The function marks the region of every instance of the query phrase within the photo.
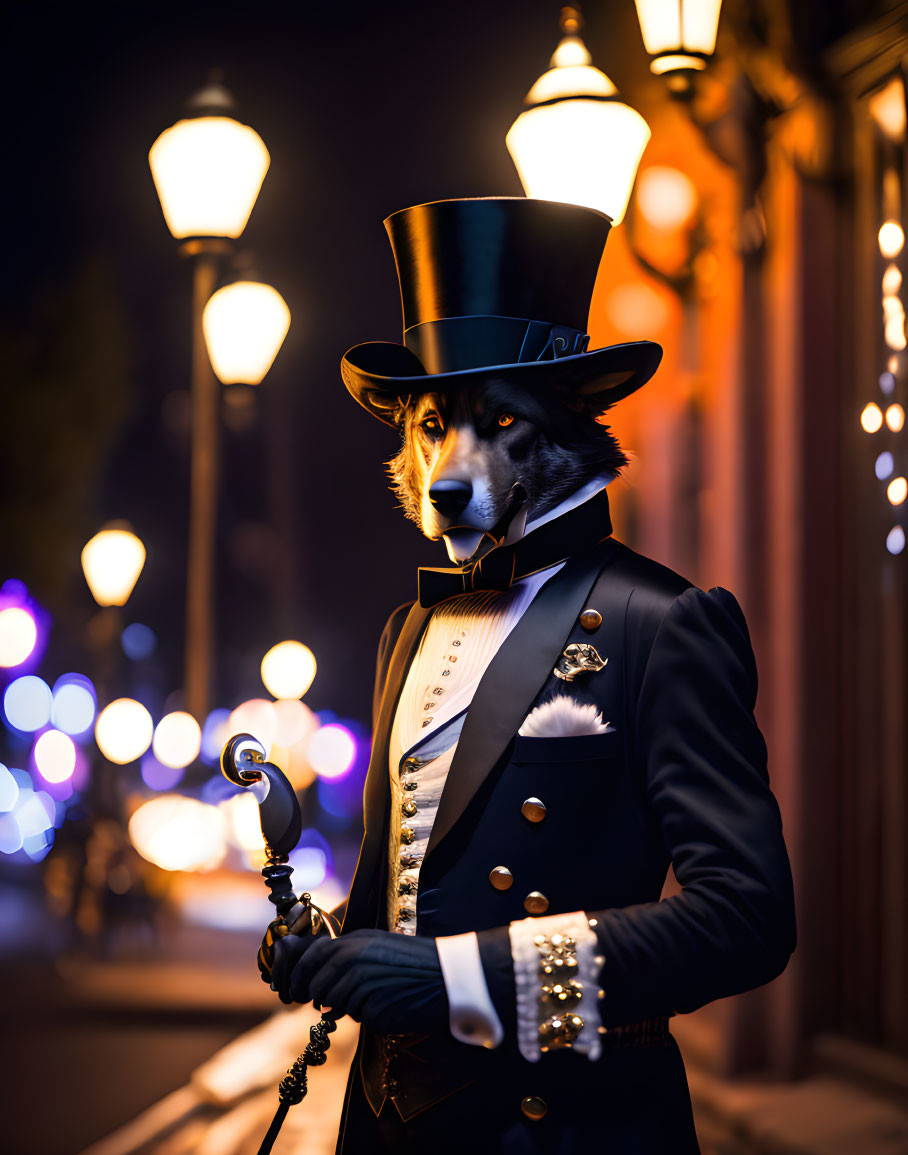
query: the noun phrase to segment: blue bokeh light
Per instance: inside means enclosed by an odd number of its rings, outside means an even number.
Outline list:
[[[72,736],[84,735],[92,727],[95,717],[97,704],[95,689],[89,678],[79,673],[67,673],[57,679],[54,686],[51,719],[56,728]]]
[[[157,648],[157,636],[151,628],[141,623],[136,622],[129,625],[121,632],[121,644],[124,652],[130,660],[137,661],[146,659],[152,655]]]
[[[12,728],[21,732],[33,732],[39,730],[50,721],[53,699],[50,688],[43,679],[35,675],[25,675],[14,680],[6,689],[3,700],[4,717]]]
[[[212,765],[218,763],[224,742],[223,737],[223,728],[230,716],[230,711],[224,708],[216,708],[209,713],[202,729],[200,757],[203,762]]]
[[[0,764],[0,812],[7,812],[13,809],[18,799],[20,790],[16,778],[5,765]]]
[[[146,785],[151,789],[157,791],[165,791],[173,789],[182,781],[186,767],[181,767],[176,769],[164,765],[157,760],[152,753],[148,752],[143,757],[141,763],[141,776]]]

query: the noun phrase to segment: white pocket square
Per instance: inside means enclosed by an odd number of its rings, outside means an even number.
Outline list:
[[[534,709],[527,717],[517,733],[522,737],[563,737],[604,734],[614,731],[614,727],[604,721],[594,705],[581,703],[565,695],[560,695]]]

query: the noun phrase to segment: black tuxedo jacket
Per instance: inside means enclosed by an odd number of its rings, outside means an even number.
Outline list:
[[[765,983],[783,970],[795,941],[792,886],[777,804],[769,788],[765,746],[753,715],[758,680],[746,625],[734,596],[722,589],[703,590],[611,539],[570,560],[540,591],[486,670],[467,714],[420,874],[417,934],[435,936],[500,928],[527,916],[523,899],[536,890],[548,899],[548,914],[583,910],[596,917],[602,955],[603,1022],[615,1025],[692,1010],[707,1002]],[[365,837],[347,906],[343,930],[385,925],[386,861],[390,800],[389,735],[399,695],[430,613],[416,605],[394,612],[381,639],[376,680],[374,748],[365,788]],[[529,738],[516,733],[532,707],[561,692],[596,706],[615,732],[591,736]],[[564,647],[573,642],[591,642],[608,662],[604,669],[565,683],[552,675]],[[534,1081],[572,1061],[571,1082],[594,1088],[607,1063],[554,1054],[533,1065]],[[541,798],[547,810],[543,822],[529,822],[520,811],[528,797]],[[515,880],[510,890],[496,890],[488,877],[495,866],[507,866]],[[658,901],[670,863],[682,888],[680,894]],[[603,624],[591,632],[578,619],[585,608],[599,609]],[[499,1056],[530,1069],[509,1041]],[[466,1056],[479,1050],[455,1044]]]

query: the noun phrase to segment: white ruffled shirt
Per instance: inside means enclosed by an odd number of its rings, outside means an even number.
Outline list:
[[[492,591],[458,596],[440,604],[433,613],[408,672],[393,723],[390,741],[392,817],[389,845],[388,927],[397,933],[415,934],[419,872],[467,709],[485,670],[543,585],[561,568],[561,563],[523,579],[503,593]],[[503,1039],[503,1030],[490,999],[482,969],[475,933],[436,939],[449,1002],[452,1034],[462,1042],[494,1047]],[[612,478],[599,476],[586,484],[548,513],[527,523],[525,534],[575,508],[605,488]],[[402,844],[401,831],[407,831],[408,842]]]

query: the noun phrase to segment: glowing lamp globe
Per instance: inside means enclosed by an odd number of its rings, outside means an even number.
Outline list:
[[[148,749],[152,741],[154,728],[151,716],[146,708],[138,701],[128,698],[120,698],[109,704],[98,716],[95,726],[95,739],[102,754],[112,763],[125,765],[141,757]]]
[[[81,561],[84,575],[95,601],[101,606],[124,606],[136,583],[144,565],[146,554],[144,545],[125,522],[114,522],[93,536],[82,550]]]
[[[316,660],[311,649],[298,641],[288,640],[275,645],[265,654],[261,664],[261,675],[263,683],[271,694],[277,699],[299,699],[304,695],[311,685],[317,670]]]
[[[641,157],[651,133],[642,115],[619,100],[614,82],[591,64],[591,57],[580,37],[571,33],[563,38],[551,60],[552,67],[538,79],[526,97],[527,110],[520,114],[507,134],[506,143],[527,196],[532,198],[587,206],[606,214],[615,225],[623,219]]]
[[[646,50],[651,57],[650,69],[655,75],[666,75],[670,88],[680,92],[687,89],[689,73],[704,70],[708,60],[715,50],[721,5],[721,0],[636,0],[637,13]]]
[[[203,313],[203,330],[210,359],[216,375],[223,384],[242,383],[256,385],[260,383],[270,368],[288,332],[291,318],[288,306],[277,290],[266,284],[252,281],[237,281],[220,289],[208,300]]]
[[[172,769],[181,769],[187,766],[198,757],[201,747],[201,729],[194,716],[182,711],[176,711],[163,716],[155,728],[152,744],[152,750],[155,757],[161,764]]]
[[[149,164],[167,226],[176,239],[205,237],[236,238],[243,232],[270,164],[270,156],[262,139],[252,128],[227,115],[204,115],[181,120],[163,132],[153,144],[149,153]]]

